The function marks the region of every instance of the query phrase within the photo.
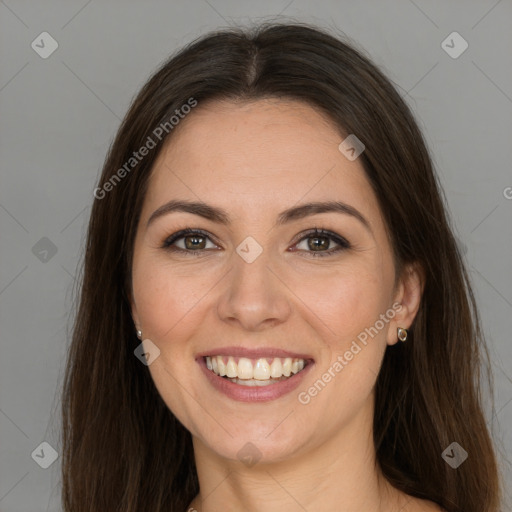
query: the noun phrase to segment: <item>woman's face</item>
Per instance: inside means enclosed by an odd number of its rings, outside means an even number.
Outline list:
[[[387,343],[396,343],[396,326],[408,327],[413,318],[406,307],[400,308],[402,285],[393,293],[394,269],[391,250],[377,201],[358,159],[350,161],[338,148],[342,138],[324,116],[303,103],[279,100],[263,100],[247,103],[215,102],[199,106],[181,123],[154,165],[138,228],[134,249],[132,314],[136,325],[142,330],[147,351],[157,346],[161,353],[148,367],[161,397],[194,438],[196,452],[208,450],[212,456],[245,461],[277,461],[300,455],[342,437],[366,435],[372,425],[373,389]],[[194,213],[163,206],[172,201],[203,202],[205,206]],[[305,204],[335,202],[346,205],[337,211],[301,210]],[[219,375],[222,365],[220,355],[229,375],[237,375],[242,385]],[[186,228],[201,230],[201,234],[183,234],[172,240],[170,236]],[[333,234],[311,234],[316,227]]]

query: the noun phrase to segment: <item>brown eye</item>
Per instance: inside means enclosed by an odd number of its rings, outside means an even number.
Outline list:
[[[185,241],[185,247],[192,250],[197,249],[204,249],[206,237],[202,235],[188,235],[184,237],[182,237]]]
[[[170,251],[199,256],[205,251],[219,248],[211,240],[209,235],[204,231],[188,228],[175,233],[166,239],[161,247]],[[299,251],[314,257],[328,256],[351,247],[349,243],[342,237],[336,234],[326,230],[316,228],[304,235],[295,246],[306,242],[306,248],[298,249]],[[329,249],[333,241],[338,247]],[[206,247],[209,241],[213,246]]]
[[[307,241],[306,245],[308,250],[304,250],[305,253],[310,253],[310,256],[317,257],[328,256],[343,250],[350,248],[350,244],[345,239],[338,235],[322,229],[316,229],[308,233],[298,242],[302,243]],[[329,247],[332,241],[336,243],[339,246],[330,250]],[[302,251],[304,249],[298,249]]]
[[[188,228],[189,229],[182,230],[172,235],[165,240],[162,246],[165,250],[187,253],[197,253],[198,256],[203,251],[209,249],[206,245],[209,240],[213,247],[210,248],[216,248],[217,246],[211,242],[210,238],[206,233],[199,230],[195,230]]]
[[[311,250],[315,251],[318,249],[326,249],[330,246],[330,242],[328,237],[309,237],[307,238],[308,242],[308,246]]]

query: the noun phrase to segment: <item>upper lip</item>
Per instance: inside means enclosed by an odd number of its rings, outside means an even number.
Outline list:
[[[214,356],[219,355],[224,356],[243,357],[251,359],[256,359],[269,357],[288,358],[294,358],[308,360],[314,360],[310,355],[302,353],[297,353],[277,348],[270,347],[250,348],[246,348],[238,346],[232,346],[230,347],[226,347],[212,348],[197,354],[197,358],[208,356]]]

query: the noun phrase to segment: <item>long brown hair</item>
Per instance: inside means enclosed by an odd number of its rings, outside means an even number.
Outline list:
[[[411,327],[408,341],[387,348],[376,386],[374,439],[378,462],[387,480],[406,494],[434,501],[450,512],[498,512],[501,491],[494,448],[482,410],[480,369],[485,362],[490,383],[488,355],[468,274],[451,229],[445,200],[420,130],[405,102],[382,72],[356,47],[322,30],[300,23],[287,24],[269,23],[250,29],[230,29],[205,35],[175,54],[149,79],[131,105],[110,148],[96,192],[88,230],[81,287],[63,385],[62,404],[63,424],[62,501],[65,512],[163,512],[183,512],[199,491],[191,436],[160,398],[147,368],[133,355],[138,343],[130,311],[131,269],[134,238],[152,166],[163,145],[172,135],[171,117],[193,98],[198,104],[211,99],[251,100],[270,97],[302,100],[327,115],[339,128],[341,134],[355,134],[367,147],[359,158],[376,195],[390,235],[397,274],[407,262],[420,262],[425,271],[425,285],[420,309]],[[455,440],[470,456],[455,470],[443,460],[442,452]],[[136,163],[130,160],[138,149],[149,144],[149,137],[155,145]],[[166,123],[167,129],[161,133],[155,130]]]

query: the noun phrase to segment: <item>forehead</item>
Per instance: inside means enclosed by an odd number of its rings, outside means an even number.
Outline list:
[[[266,99],[251,102],[213,101],[198,106],[181,122],[164,147],[155,164],[150,179],[143,215],[147,218],[149,211],[174,198],[198,200],[217,205],[232,211],[237,218],[261,218],[301,202],[339,200],[350,204],[364,213],[372,225],[380,218],[376,199],[359,160],[350,161],[337,149],[344,136],[332,121],[313,107],[301,102],[276,99]]]

